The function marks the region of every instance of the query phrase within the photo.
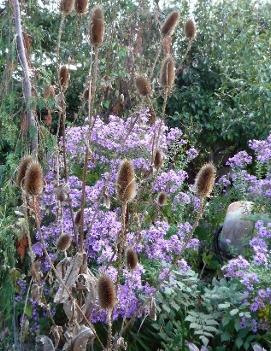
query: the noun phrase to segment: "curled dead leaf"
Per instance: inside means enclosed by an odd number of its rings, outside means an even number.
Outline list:
[[[55,351],[55,348],[52,341],[48,336],[42,335],[36,337],[36,344],[35,351]]]

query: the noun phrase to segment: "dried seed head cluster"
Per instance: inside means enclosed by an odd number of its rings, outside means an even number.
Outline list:
[[[57,241],[56,245],[58,250],[60,251],[64,251],[68,250],[71,244],[71,236],[67,234],[61,234]]]
[[[64,65],[65,66],[61,66],[59,72],[59,80],[62,90],[62,91],[66,91],[69,85],[70,75],[68,68]]]
[[[167,200],[167,194],[165,192],[161,192],[158,194],[157,201],[158,205],[160,206],[164,206],[166,204]]]
[[[164,158],[163,154],[160,150],[156,150],[154,157],[154,166],[157,170],[161,168],[163,164],[163,160]]]
[[[66,189],[62,186],[60,184],[60,186],[56,188],[55,192],[56,198],[58,201],[63,202],[67,199],[67,193]]]
[[[136,188],[135,175],[134,168],[132,164],[129,160],[125,160],[121,163],[117,177],[117,182],[116,186],[117,194],[119,198],[120,202],[127,203],[133,200],[136,195]]]
[[[172,35],[178,23],[180,15],[178,11],[172,11],[168,16],[163,24],[161,28],[161,31],[162,35],[166,36],[167,35]]]
[[[132,270],[135,269],[138,263],[138,257],[136,252],[131,248],[129,248],[126,253],[126,260],[128,268]]]
[[[105,25],[104,24],[104,14],[102,8],[99,6],[95,6],[93,10],[91,19],[90,28],[90,40],[91,44],[95,47],[98,47],[102,45],[104,38]]]
[[[164,60],[161,67],[160,74],[160,83],[163,88],[170,90],[173,86],[175,78],[175,63],[172,57],[169,54]]]
[[[52,85],[47,86],[45,87],[43,95],[45,99],[47,99],[55,97],[55,87]]]
[[[195,38],[196,34],[196,25],[193,19],[190,19],[186,21],[184,29],[185,33],[187,39],[191,41],[192,40]]]
[[[22,181],[23,182],[25,177],[26,171],[28,167],[33,160],[31,156],[30,155],[22,158],[19,165],[17,175],[17,185],[20,186],[22,185]]]
[[[88,5],[88,0],[75,0],[75,9],[78,15],[83,15],[87,13]]]
[[[215,181],[216,174],[216,170],[215,166],[211,163],[210,162],[202,166],[196,177],[195,183],[195,187],[197,195],[203,198],[204,197],[208,197],[211,193],[213,189]]]
[[[148,114],[148,121],[151,126],[155,124],[154,123],[156,122],[156,116],[155,112],[153,108],[150,108]]]
[[[74,7],[74,0],[61,0],[60,5],[60,10],[62,14],[66,16],[70,14],[73,11]]]
[[[26,191],[28,195],[36,196],[42,193],[43,189],[43,174],[42,169],[38,161],[32,161],[27,168],[25,175],[24,185],[25,191]]]
[[[148,79],[142,76],[137,76],[135,81],[136,85],[136,87],[140,95],[144,96],[148,96],[152,93],[151,84]]]
[[[104,275],[99,278],[98,283],[98,294],[100,307],[104,309],[108,309],[112,310],[113,309],[116,302],[116,293],[114,284],[111,279],[107,276]]]
[[[76,213],[75,218],[74,222],[75,220],[75,225],[79,226],[81,222],[81,216],[82,218],[81,214],[81,210],[80,210]]]

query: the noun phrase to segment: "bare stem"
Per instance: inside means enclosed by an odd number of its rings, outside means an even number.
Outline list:
[[[14,11],[15,29],[16,31],[17,41],[18,57],[21,64],[24,78],[23,81],[23,93],[26,106],[26,110],[28,129],[28,135],[30,143],[30,148],[32,153],[37,154],[38,148],[38,129],[37,124],[31,104],[32,104],[32,87],[30,77],[29,67],[27,59],[26,54],[23,38],[19,0],[12,0],[13,7]]]

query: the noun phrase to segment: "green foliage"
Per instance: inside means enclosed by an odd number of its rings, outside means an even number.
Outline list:
[[[169,123],[174,125],[181,126],[193,141],[197,141],[206,152],[211,152],[215,159],[222,159],[223,155],[233,152],[238,148],[245,148],[248,139],[267,136],[270,126],[270,90],[269,67],[270,45],[271,7],[269,2],[262,2],[256,5],[250,0],[216,2],[202,0],[197,2],[194,14],[198,28],[198,35],[186,60],[181,64],[178,76],[177,85],[168,105],[168,112],[171,116]],[[176,47],[177,57],[181,57],[186,44],[178,34]]]

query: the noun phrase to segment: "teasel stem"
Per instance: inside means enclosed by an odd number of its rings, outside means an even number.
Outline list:
[[[23,334],[24,322],[24,318],[26,314],[27,305],[29,298],[31,288],[33,280],[32,276],[27,290],[24,306],[22,315],[21,320],[22,318],[22,322],[19,338],[21,344],[23,340],[22,341]]]
[[[71,300],[75,300],[75,305],[78,310],[82,316],[85,322],[93,332],[98,341],[102,348],[104,350],[104,346],[102,342],[97,334],[95,329],[91,322],[88,319],[83,311],[80,306],[74,298],[71,292],[63,280],[59,275],[56,269],[55,268],[50,256],[46,248],[46,244],[40,225],[40,221],[38,217],[36,212],[34,212],[35,217],[35,221],[37,229],[37,230],[40,234],[40,238],[44,253],[49,263],[51,268],[60,284],[61,284],[68,294]]]
[[[93,105],[95,101],[96,88],[98,68],[98,59],[99,61],[98,55],[99,51],[98,47],[94,47],[94,66],[93,81],[90,80],[89,87],[93,89],[89,89],[88,115],[88,119],[89,125],[87,139],[88,137],[87,143],[91,141],[91,137],[92,133],[97,117],[96,115],[93,120],[92,119]],[[80,236],[80,244],[79,242],[80,251],[83,252],[84,246],[84,211],[86,196],[86,189],[87,167],[90,154],[90,145],[86,145],[84,164],[83,172],[82,185],[81,211]],[[90,69],[90,78],[91,80],[91,71],[92,63]]]
[[[113,310],[111,309],[109,309],[108,312],[108,337],[107,346],[107,350],[110,351],[112,350],[112,314]]]
[[[122,205],[121,224],[121,230],[120,234],[118,238],[118,246],[119,244],[118,253],[118,265],[117,263],[118,269],[117,278],[116,282],[116,286],[118,286],[120,277],[121,269],[123,262],[123,255],[124,245],[126,237],[126,224],[125,222],[127,210],[127,202],[124,202]]]
[[[61,17],[59,29],[58,33],[57,44],[56,52],[57,62],[57,67],[59,67],[60,57],[60,49],[61,41],[64,25],[65,20],[65,16],[62,12],[61,14]]]

